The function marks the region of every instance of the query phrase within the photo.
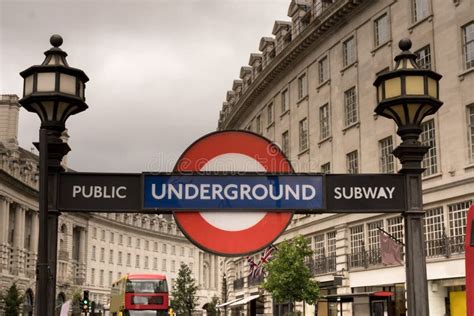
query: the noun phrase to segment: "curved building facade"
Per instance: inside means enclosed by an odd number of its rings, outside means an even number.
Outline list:
[[[394,122],[375,115],[376,91],[372,84],[377,74],[394,68],[393,58],[399,53],[398,41],[406,36],[411,39],[421,67],[430,68],[443,75],[440,85],[440,99],[445,102],[438,113],[425,119],[420,139],[423,144],[431,147],[424,160],[423,189],[430,315],[461,315],[465,297],[464,242],[467,210],[474,198],[474,92],[474,5],[473,1],[417,0],[293,0],[289,5],[289,21],[275,21],[272,37],[262,37],[259,46],[260,53],[251,53],[248,64],[240,69],[239,78],[233,81],[219,116],[218,129],[245,129],[254,131],[276,142],[288,156],[296,170],[327,173],[395,173],[401,166],[391,153],[400,142]],[[321,299],[317,306],[297,305],[298,310],[321,315],[354,315],[367,315],[375,310],[392,315],[405,315],[405,270],[403,264],[381,265],[379,227],[403,242],[404,222],[401,214],[381,214],[344,214],[297,215],[279,241],[301,234],[310,239],[315,254],[308,263],[325,299]],[[244,304],[228,304],[227,312],[256,314],[283,314],[289,307],[285,304],[276,304],[268,293],[264,293],[260,286],[262,279],[249,278],[246,258],[225,260],[229,299],[257,297]],[[352,302],[340,305],[333,302],[344,298]],[[391,298],[374,295],[382,291]]]

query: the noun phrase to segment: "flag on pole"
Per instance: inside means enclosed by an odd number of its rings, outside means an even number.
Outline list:
[[[247,261],[249,265],[249,277],[253,278],[257,276],[256,275],[258,268],[257,264],[255,263],[253,258],[248,256],[247,257]]]
[[[387,235],[382,231],[380,231],[380,245],[382,264],[389,265],[402,264],[401,255],[401,248],[399,244],[394,240]]]

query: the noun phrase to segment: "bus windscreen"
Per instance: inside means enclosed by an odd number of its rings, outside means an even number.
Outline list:
[[[126,287],[126,293],[161,293],[168,292],[166,280],[137,280],[127,280]]]

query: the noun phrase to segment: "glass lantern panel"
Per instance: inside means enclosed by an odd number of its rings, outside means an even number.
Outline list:
[[[423,106],[422,104],[414,104],[412,103],[407,105],[408,109],[408,115],[409,115],[408,119],[408,123],[415,123],[414,121],[417,113],[418,113]]]
[[[396,97],[401,95],[401,81],[400,77],[396,77],[396,78],[389,79],[385,81],[385,98],[389,98]]]
[[[79,97],[83,99],[84,99],[84,84],[83,82],[79,82]]]
[[[58,120],[62,120],[64,113],[68,111],[69,105],[69,103],[61,102],[59,102],[58,105],[57,110],[57,114],[56,119]]]
[[[50,121],[55,119],[53,118],[54,110],[54,102],[50,101],[46,102],[42,102],[42,105],[46,112],[46,119]]]
[[[428,93],[431,97],[436,98],[438,98],[438,92],[437,81],[431,78],[428,78]]]
[[[424,77],[422,76],[406,76],[405,82],[406,88],[406,94],[409,95],[423,95],[424,93]]]
[[[385,114],[389,116],[397,122],[397,124],[405,125],[406,123],[406,116],[404,110],[404,108],[402,104],[398,104],[400,105],[395,105],[390,107],[390,108],[385,110],[384,113]],[[390,109],[391,111],[388,110]]]
[[[66,93],[69,94],[76,95],[76,77],[69,75],[61,73],[60,76],[60,92]]]
[[[427,105],[425,104],[419,111],[418,120],[417,120],[420,125],[421,123],[421,122],[425,116],[429,115],[427,113],[433,108],[429,105]]]
[[[55,74],[56,73],[53,72],[49,73],[38,73],[37,76],[37,92],[54,92],[55,90],[55,82],[56,82],[55,78]]]
[[[377,88],[377,92],[378,102],[380,102],[383,98],[382,90],[383,84],[382,82]]]
[[[34,75],[31,75],[26,78],[25,78],[24,95],[25,96],[30,95],[33,91],[33,81]]]

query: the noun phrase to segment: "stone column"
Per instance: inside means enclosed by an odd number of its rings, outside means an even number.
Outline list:
[[[87,244],[86,231],[85,227],[81,227],[80,232],[79,239],[80,237],[79,244],[79,258],[78,262],[79,266],[79,272],[77,276],[77,279],[84,280],[79,283],[85,282],[86,273],[87,253]],[[74,270],[73,273],[73,278],[76,277],[76,274]],[[73,236],[71,236],[71,240],[73,240]],[[72,254],[72,250],[71,248],[71,252]]]
[[[30,266],[33,271],[35,271],[36,267],[37,259],[38,248],[39,228],[39,219],[38,212],[34,210],[30,213],[32,214],[31,233],[31,240],[30,244],[31,248],[30,253]]]
[[[0,223],[4,223],[0,227],[0,272],[8,269],[8,243],[9,209],[9,203],[7,198],[3,196],[0,196]]]
[[[350,253],[350,238],[348,229],[347,224],[343,224],[335,227],[336,229],[336,269],[338,274],[343,277],[342,286],[337,288],[337,294],[347,294],[351,293],[351,289],[348,276],[348,270],[349,266],[348,261],[348,257]],[[352,315],[351,307],[351,303],[344,303],[343,308],[342,315]],[[338,307],[339,310],[339,304]]]
[[[24,273],[25,263],[24,235],[25,233],[25,215],[26,213],[25,208],[18,204],[15,207],[15,227],[13,244],[14,260],[13,268],[16,273]]]

